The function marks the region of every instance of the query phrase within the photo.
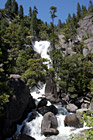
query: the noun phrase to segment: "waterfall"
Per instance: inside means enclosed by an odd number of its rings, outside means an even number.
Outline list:
[[[24,128],[25,134],[26,134],[33,137],[37,140],[45,140],[46,138],[43,134],[41,137],[41,124],[43,117],[43,116],[39,114],[36,118],[36,119],[31,120],[33,121],[28,122],[29,118],[29,116],[30,116],[32,112],[28,114],[28,117],[24,120],[22,124],[17,126],[17,130],[15,134],[20,134],[21,132],[22,127],[25,125],[25,130]],[[72,132],[75,133],[77,133],[79,131],[85,129],[83,128],[76,129],[72,127],[65,127],[64,124],[64,119],[67,113],[68,113],[64,107],[60,107],[59,109],[58,107],[58,112],[60,112],[56,115],[58,122],[58,126],[59,134],[56,136],[51,136],[50,138],[54,139],[55,140],[67,140],[69,136]],[[35,51],[39,53],[40,54],[42,58],[46,58],[51,62],[50,56],[47,53],[49,49],[50,45],[50,42],[46,41],[39,41],[41,42],[36,41],[33,47]],[[45,96],[44,92],[45,88],[45,85],[43,85],[41,89],[36,90],[32,92],[31,93],[31,94],[36,101],[36,105],[37,103],[40,99],[40,97]],[[12,138],[8,139],[6,140],[12,140],[10,139]],[[47,62],[48,66],[49,68],[49,65]],[[50,105],[49,101],[48,104],[49,105]]]
[[[50,44],[50,42],[48,41],[38,41],[40,42],[36,41],[35,40],[35,44],[33,46],[34,51],[35,51],[41,55],[41,57],[47,59],[49,62],[45,62],[46,65],[47,63],[48,67],[48,69],[51,65],[48,63],[50,62],[51,64],[51,60],[49,55],[48,55]]]

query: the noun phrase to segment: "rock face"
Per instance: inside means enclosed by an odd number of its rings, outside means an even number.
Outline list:
[[[46,106],[39,108],[38,107],[38,112],[43,115],[48,112],[51,112],[56,115],[58,112],[57,108],[53,105],[49,105],[51,106]]]
[[[78,108],[77,106],[73,104],[69,104],[69,106],[68,104],[66,108],[68,112],[70,112],[75,113]]]
[[[86,56],[88,53],[93,52],[93,22],[92,24],[93,13],[91,13],[89,14],[81,20],[80,21],[79,23],[78,23],[80,27],[76,29],[77,34],[74,40],[71,41],[70,39],[67,44],[64,39],[64,35],[59,35],[60,45],[62,46],[63,54],[65,55],[69,54],[70,55],[76,54],[75,50],[74,52],[72,48],[73,46],[78,44],[82,39],[82,37],[84,41],[84,45],[89,47],[87,48],[89,49],[84,48],[83,51],[84,56]]]
[[[45,114],[42,121],[41,128],[41,134],[46,136],[57,135],[59,133],[57,129],[58,125],[56,116],[51,112],[49,112]]]
[[[82,119],[80,115],[78,114],[70,114],[66,116],[64,122],[65,126],[70,126],[74,127],[79,128],[83,127],[83,124],[81,119]]]
[[[86,35],[86,32],[88,34],[92,34],[93,36],[93,25],[92,21],[93,13],[88,14],[86,17],[82,18],[84,19],[79,22],[80,28],[78,28],[77,32],[80,38],[81,37],[83,36]]]
[[[6,104],[5,109],[5,113],[3,119],[2,117],[3,122],[2,127],[2,131],[0,133],[1,133],[0,135],[4,136],[5,137],[9,137],[14,133],[16,129],[16,125],[19,120],[21,120],[24,114],[27,113],[27,110],[25,109],[29,108],[29,112],[30,111],[35,108],[35,104],[33,98],[31,97],[29,89],[27,88],[24,81],[22,80],[21,80],[20,76],[16,75],[18,76],[14,75],[14,78],[13,75],[12,75],[9,81],[8,82],[9,87],[13,89],[13,93],[9,99],[9,103]]]
[[[12,140],[36,140],[32,137],[24,134],[21,134],[13,136]]]

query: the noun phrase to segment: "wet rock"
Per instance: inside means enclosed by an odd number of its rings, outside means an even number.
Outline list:
[[[40,115],[36,112],[32,112],[28,120],[29,123],[31,121]]]
[[[58,124],[56,116],[51,112],[49,112],[45,114],[42,121],[41,128],[41,134],[46,136],[57,135],[58,135],[59,131],[57,130]]]
[[[24,134],[19,134],[14,136],[13,135],[12,140],[36,140],[32,137]]]
[[[38,107],[38,112],[43,115],[48,112],[51,112],[55,114],[55,116],[58,112],[57,108],[53,105],[49,105],[51,106],[46,106],[39,108]]]
[[[31,128],[25,124],[25,126],[24,124],[21,130],[21,134],[28,134],[26,133],[31,132]]]
[[[73,104],[69,104],[69,106],[68,104],[66,108],[68,112],[70,112],[75,113],[78,108],[77,106]]]
[[[37,108],[39,108],[47,105],[47,99],[46,98],[42,98],[41,101],[40,100],[37,106]]]
[[[83,127],[82,118],[79,114],[68,114],[65,118],[64,122],[65,126],[70,126],[78,128],[82,128]]]

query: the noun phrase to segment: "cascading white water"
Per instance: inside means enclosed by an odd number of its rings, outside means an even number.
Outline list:
[[[50,42],[48,41],[38,41],[40,42],[36,41],[35,40],[35,44],[33,46],[34,51],[35,51],[41,55],[41,57],[47,59],[49,61],[50,61],[51,64],[51,60],[49,55],[47,54],[49,50],[50,44]],[[47,65],[48,63],[48,69],[51,65],[50,66],[49,62],[45,62]]]
[[[20,134],[21,132],[22,127],[25,125],[25,131],[24,129],[25,134],[26,134],[33,137],[37,140],[45,140],[46,138],[43,134],[41,137],[41,124],[43,117],[43,116],[39,114],[39,116],[35,117],[37,118],[33,120],[29,122],[28,123],[29,116],[32,114],[30,113],[29,112],[27,119],[23,121],[23,123],[22,124],[17,126],[17,129],[16,134]],[[80,130],[84,129],[85,128],[77,129],[76,129],[72,127],[65,127],[64,124],[64,120],[65,116],[67,113],[67,112],[64,107],[62,108],[63,107],[59,108],[58,107],[59,112],[58,115],[56,115],[58,122],[58,126],[59,134],[56,136],[51,136],[50,138],[54,139],[55,140],[67,140],[69,136],[72,132],[75,133],[79,131]],[[34,50],[40,54],[42,58],[47,58],[51,63],[51,60],[48,54],[47,54],[50,44],[50,42],[46,41],[39,41],[41,42],[36,41],[33,48],[34,48]],[[44,96],[45,85],[43,85],[43,88],[39,89],[37,90],[39,91],[33,91],[31,94],[36,101],[36,104],[40,99],[37,98]],[[10,140],[12,139],[8,139],[6,140]],[[47,104],[50,105],[50,103]],[[48,66],[49,68],[49,65]]]

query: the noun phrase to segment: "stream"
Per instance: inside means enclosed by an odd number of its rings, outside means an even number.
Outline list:
[[[41,124],[43,117],[42,115],[38,113],[38,116],[34,119],[32,121],[28,122],[30,115],[31,117],[32,112],[30,113],[29,113],[27,118],[23,121],[21,125],[17,125],[17,130],[15,134],[20,134],[21,132],[22,127],[25,125],[24,132],[26,134],[33,137],[37,140],[44,140],[47,138],[43,135],[41,135]],[[64,108],[66,107],[56,106],[58,109],[58,114],[56,115],[58,122],[58,127],[57,129],[59,130],[59,134],[56,136],[51,136],[50,138],[54,140],[66,140],[68,139],[70,134],[74,133],[74,134],[79,132],[80,131],[85,129],[85,127],[76,129],[77,128],[71,127],[67,127],[69,126],[65,127],[64,124],[64,119],[65,117],[68,113],[66,109]],[[33,47],[35,51],[39,53],[40,54],[42,58],[46,58],[51,62],[50,56],[46,53],[49,51],[50,43],[51,42],[45,41],[36,41]],[[32,92],[31,93],[31,94],[35,100],[36,105],[40,100],[40,97],[45,97],[45,83],[40,89],[36,89]],[[47,106],[51,104],[48,100]],[[47,63],[48,64],[48,68],[51,66]],[[11,138],[6,139],[9,140],[11,140]],[[34,109],[33,112],[36,112]]]

